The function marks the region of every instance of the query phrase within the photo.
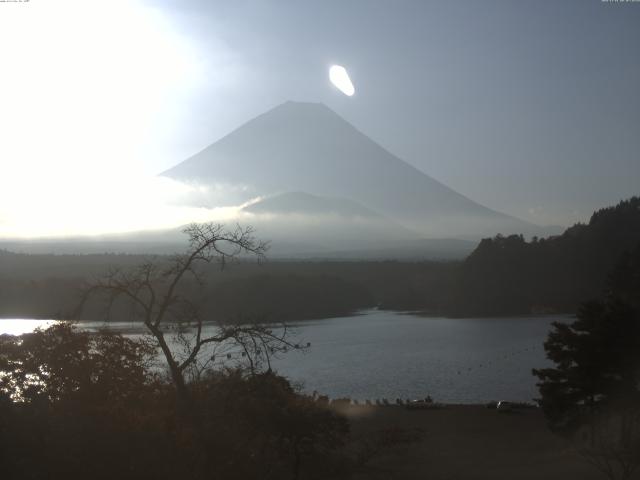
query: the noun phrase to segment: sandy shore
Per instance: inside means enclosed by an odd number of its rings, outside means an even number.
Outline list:
[[[554,480],[567,479],[593,480],[606,478],[588,463],[565,441],[548,430],[542,413],[537,409],[526,409],[508,413],[501,413],[483,406],[451,405],[440,409],[410,411],[400,407],[378,407],[352,406],[343,411],[351,421],[353,436],[361,438],[380,436],[381,432],[388,432],[391,437],[407,437],[409,441],[384,446],[374,455],[358,478],[385,479],[428,479],[439,480],[470,479],[537,479]]]

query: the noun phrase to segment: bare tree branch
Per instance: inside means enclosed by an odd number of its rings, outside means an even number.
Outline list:
[[[264,363],[271,369],[271,358],[290,349],[302,348],[288,341],[288,332],[286,325],[277,332],[259,323],[235,325],[219,325],[213,334],[205,335],[204,322],[195,303],[180,292],[187,277],[192,278],[200,289],[204,284],[204,276],[198,267],[217,261],[223,269],[229,262],[238,260],[243,255],[263,260],[269,244],[255,238],[253,228],[236,226],[233,230],[227,230],[219,223],[190,224],[183,232],[188,236],[189,247],[185,253],[174,255],[168,262],[153,258],[128,271],[112,269],[101,278],[87,285],[83,292],[78,312],[93,295],[106,295],[107,311],[111,312],[119,299],[124,299],[131,304],[130,319],[141,321],[155,339],[166,360],[171,376],[179,395],[185,400],[189,397],[185,374],[191,369],[199,375],[204,365],[213,365],[212,356],[199,364],[199,358],[207,346],[218,346],[228,344],[242,351],[249,364],[252,373]],[[173,350],[165,337],[168,325],[185,324],[195,325],[195,335],[189,339],[182,331],[177,334],[178,343],[182,345],[183,357]]]

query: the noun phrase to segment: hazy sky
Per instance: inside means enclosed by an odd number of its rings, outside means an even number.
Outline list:
[[[568,1],[284,1],[78,1],[32,0],[28,3],[0,3],[0,164],[2,168],[0,202],[27,203],[31,212],[58,198],[61,207],[72,204],[79,193],[97,196],[94,182],[116,188],[124,175],[131,179],[156,174],[190,156],[250,118],[288,99],[325,103],[373,139],[428,174],[482,204],[542,224],[567,224],[586,219],[592,210],[640,192],[640,4],[590,0]],[[328,68],[336,62],[347,67],[357,92],[348,98],[328,83]],[[0,224],[12,214],[0,210]]]

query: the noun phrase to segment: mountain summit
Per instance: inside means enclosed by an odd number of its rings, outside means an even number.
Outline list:
[[[228,186],[235,196],[228,201],[238,203],[259,196],[268,196],[289,192],[304,192],[308,194],[349,199],[386,216],[425,237],[479,237],[499,233],[536,233],[536,226],[485,207],[456,192],[397,157],[376,143],[323,104],[314,103],[286,102],[251,120],[210,146],[162,174],[178,180],[217,187]]]

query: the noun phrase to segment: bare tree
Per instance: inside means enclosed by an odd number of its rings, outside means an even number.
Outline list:
[[[255,239],[252,227],[227,230],[222,224],[191,224],[183,231],[189,237],[189,247],[185,253],[173,256],[168,262],[155,259],[149,260],[130,270],[113,269],[101,278],[88,284],[83,292],[79,313],[90,297],[100,296],[105,300],[108,314],[112,311],[115,303],[123,299],[130,304],[128,319],[142,322],[157,344],[165,359],[181,405],[188,406],[190,402],[188,383],[189,375],[197,375],[215,360],[216,351],[232,348],[247,362],[251,374],[264,365],[270,369],[272,356],[292,348],[301,348],[289,341],[286,327],[275,330],[258,322],[227,325],[219,324],[213,332],[205,333],[204,320],[200,314],[198,304],[185,286],[188,278],[195,280],[196,287],[201,289],[204,283],[202,267],[217,261],[222,268],[228,263],[244,255],[263,260],[269,244]],[[179,327],[189,325],[191,334]],[[168,341],[167,335],[174,335],[174,342]],[[201,355],[207,353],[203,361]]]

